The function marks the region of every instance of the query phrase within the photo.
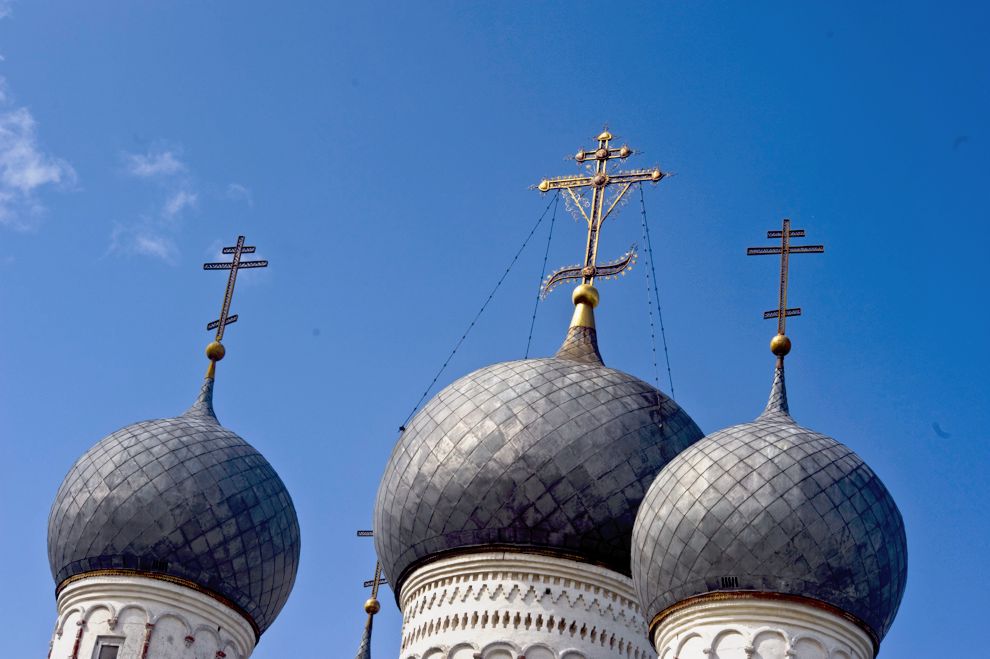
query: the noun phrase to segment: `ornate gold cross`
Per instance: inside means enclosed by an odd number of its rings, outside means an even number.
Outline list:
[[[633,184],[648,181],[657,183],[667,175],[658,168],[617,172],[608,172],[609,161],[616,159],[625,159],[635,152],[626,145],[617,148],[609,146],[613,136],[605,129],[598,137],[598,148],[591,150],[580,150],[572,157],[578,164],[594,161],[594,173],[587,176],[568,176],[542,180],[536,188],[544,193],[553,190],[564,190],[589,226],[583,265],[562,268],[552,273],[543,286],[541,296],[545,297],[552,289],[564,281],[581,279],[584,284],[592,285],[596,277],[611,277],[625,271],[635,259],[635,246],[617,260],[601,265],[597,264],[598,243],[602,225],[616,207]],[[591,199],[586,212],[584,205],[584,191],[580,195],[575,191],[591,188]],[[606,210],[606,197],[609,186],[616,188],[618,192],[609,200]]]
[[[824,245],[811,245],[795,246],[790,243],[791,238],[805,237],[805,231],[801,229],[790,229],[790,219],[784,218],[781,230],[771,230],[767,232],[768,238],[778,238],[782,241],[780,247],[751,247],[747,249],[747,255],[781,255],[778,309],[764,312],[764,319],[778,318],[778,328],[777,337],[771,343],[771,350],[780,357],[786,355],[790,348],[790,342],[785,335],[786,317],[801,315],[801,308],[787,308],[787,298],[789,255],[800,253],[824,253]]]
[[[244,246],[245,236],[238,236],[237,243],[234,247],[223,247],[222,254],[233,254],[232,262],[207,263],[203,264],[204,270],[230,270],[227,285],[219,318],[207,324],[207,330],[216,330],[215,343],[221,343],[226,325],[236,322],[238,318],[237,314],[229,315],[229,311],[234,291],[237,274],[239,269],[268,267],[268,260],[241,261],[241,255],[254,253],[256,249],[254,246]]]

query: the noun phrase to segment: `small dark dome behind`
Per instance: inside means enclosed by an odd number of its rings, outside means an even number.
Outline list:
[[[862,620],[881,641],[895,618],[906,584],[907,550],[903,520],[890,494],[875,473],[850,449],[826,436],[797,425],[788,414],[782,369],[778,369],[768,410],[755,421],[718,431],[690,447],[665,467],[650,488],[639,511],[633,537],[633,577],[647,622],[669,607],[694,596],[725,590],[753,591],[805,597],[824,602]]]
[[[213,379],[208,379],[196,404],[180,417],[135,423],[107,436],[83,455],[69,471],[56,496],[49,518],[48,549],[50,566],[57,587],[70,577],[101,570],[132,570],[180,577],[230,600],[252,619],[260,634],[269,627],[286,602],[295,580],[300,550],[300,532],[293,503],[281,479],[262,455],[237,435],[219,425],[211,406]]]
[[[635,514],[649,484],[668,461],[703,435],[697,426],[679,406],[649,384],[600,363],[593,329],[574,327],[557,357],[500,363],[477,370],[446,387],[415,416],[393,450],[378,491],[374,522],[377,553],[397,595],[410,570],[429,558],[467,548],[513,547],[555,552],[629,574],[631,533]]]

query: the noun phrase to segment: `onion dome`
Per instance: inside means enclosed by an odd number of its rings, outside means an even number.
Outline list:
[[[700,429],[678,405],[654,387],[630,375],[604,366],[598,349],[592,309],[597,302],[597,291],[585,284],[575,289],[576,312],[566,339],[555,357],[513,361],[486,366],[452,383],[433,398],[412,419],[393,450],[379,487],[374,514],[374,532],[377,554],[397,597],[410,572],[429,560],[456,553],[497,548],[557,555],[602,566],[629,576],[631,532],[635,514],[649,484],[667,462],[702,436]]]
[[[640,507],[633,535],[632,566],[634,583],[652,634],[667,615],[685,604],[710,597],[765,596],[801,601],[832,611],[858,623],[878,645],[892,624],[905,588],[907,564],[906,537],[902,518],[891,496],[876,474],[850,449],[831,438],[799,425],[789,416],[782,359],[790,344],[780,335],[773,349],[779,357],[768,406],[756,420],[715,432],[684,451],[660,472]]]
[[[179,417],[139,422],[112,433],[87,451],[72,467],[58,491],[49,518],[48,543],[49,563],[58,591],[71,581],[97,574],[133,574],[175,582],[208,593],[240,612],[251,624],[258,636],[270,626],[288,599],[295,579],[300,551],[300,531],[292,500],[277,473],[258,451],[218,422],[212,405],[214,353],[209,374],[194,405]]]

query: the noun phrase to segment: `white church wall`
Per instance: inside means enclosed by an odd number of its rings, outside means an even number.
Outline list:
[[[823,609],[799,602],[754,598],[701,601],[676,611],[664,620],[654,634],[659,659],[874,659],[873,643],[865,631],[852,621]]]
[[[638,608],[630,579],[604,568],[559,558],[515,552],[480,552],[434,561],[415,571],[404,583],[400,599],[403,616],[401,659],[560,659],[652,659],[656,656],[649,646],[646,627]]]
[[[100,645],[118,646],[116,659],[247,659],[255,647],[255,635],[249,623],[238,613],[210,596],[184,586],[146,577],[126,575],[89,576],[67,585],[59,595],[57,605],[58,615],[50,646],[49,659],[100,659]]]

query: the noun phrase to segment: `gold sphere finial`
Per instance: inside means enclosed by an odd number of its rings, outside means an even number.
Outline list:
[[[588,284],[582,284],[575,288],[572,294],[573,303],[576,305],[583,303],[589,305],[593,308],[597,307],[599,300],[599,294],[596,288]]]
[[[790,352],[792,344],[789,338],[782,334],[777,334],[771,339],[770,344],[771,352],[779,357],[784,357]]]
[[[664,176],[663,172],[660,171],[659,168],[655,168],[651,174],[651,181],[655,182],[659,182]]]
[[[206,348],[206,355],[211,361],[216,362],[222,360],[225,355],[225,349],[223,345],[216,341],[212,341]]]
[[[549,190],[550,185],[548,180],[544,179],[539,183],[538,188],[541,192],[545,192]]]
[[[367,600],[364,604],[364,608],[365,612],[371,615],[377,614],[381,608],[380,602],[376,598],[372,597]]]
[[[596,138],[600,141],[607,141],[612,139],[613,137],[611,133],[607,130],[605,130]]]

